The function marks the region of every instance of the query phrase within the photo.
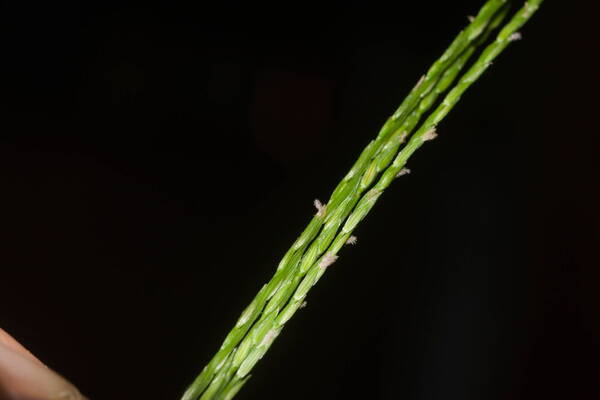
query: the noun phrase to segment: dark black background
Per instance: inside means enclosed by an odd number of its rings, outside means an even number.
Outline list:
[[[0,324],[43,360],[71,380],[91,399],[176,399],[217,348],[225,334],[311,216],[313,198],[324,199],[397,104],[483,1],[435,2],[244,2],[4,1],[1,10],[0,147],[1,229]],[[308,297],[308,307],[297,314],[257,369],[239,399],[550,399],[586,399],[598,397],[600,338],[598,238],[600,222],[598,179],[597,25],[591,3],[548,1],[523,31],[523,40],[509,47],[439,127],[439,138],[419,151],[409,163],[413,173],[392,185],[357,232],[358,244],[345,250]]]

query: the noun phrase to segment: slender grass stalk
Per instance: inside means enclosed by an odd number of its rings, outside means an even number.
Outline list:
[[[488,45],[479,57],[414,133],[410,134],[421,118],[450,86],[478,47],[484,43],[492,30],[501,24],[508,10],[505,0],[490,0],[482,8],[466,29],[461,31],[441,57],[430,68],[384,125],[375,139],[369,143],[357,161],[333,192],[326,206],[316,202],[318,212],[282,259],[275,274],[244,311],[216,354],[184,394],[183,400],[230,400],[250,377],[249,372],[263,356],[280,332],[284,325],[302,305],[309,290],[337,258],[337,253],[351,238],[352,232],[395,178],[405,172],[404,166],[411,155],[425,142],[434,138],[436,126],[454,106],[466,90],[517,35],[517,31],[537,9],[543,0],[529,0],[503,28],[492,43]],[[411,139],[400,149],[409,135]]]

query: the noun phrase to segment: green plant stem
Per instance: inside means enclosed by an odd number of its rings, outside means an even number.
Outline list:
[[[306,273],[306,266],[310,266],[317,256],[323,254],[314,243],[306,253],[306,248],[318,233],[324,223],[345,217],[352,210],[348,207],[341,208],[338,199],[342,199],[352,192],[354,199],[364,191],[364,186],[358,187],[359,183],[366,181],[362,177],[376,154],[389,147],[389,143],[395,144],[397,135],[387,138],[381,132],[376,141],[372,141],[342,182],[336,189],[327,205],[327,217],[315,216],[311,222],[280,263],[276,274],[271,280],[259,293],[240,318],[235,328],[231,331],[220,350],[186,393],[185,399],[193,399],[204,390],[203,397],[209,398],[215,390],[224,381],[213,376],[220,374],[227,374],[227,368],[222,367],[224,359],[242,339],[246,340],[236,350],[236,361],[232,367],[239,367],[239,360],[251,350],[250,345],[256,335],[246,334],[248,328],[256,329],[278,302],[284,303],[291,295],[287,289],[293,289],[295,282],[291,279],[301,258],[304,266],[301,271]],[[447,87],[451,82],[474,49],[465,50],[458,60],[456,55],[449,56],[446,50],[444,60],[456,60],[442,76],[440,67],[430,69],[429,80],[441,81],[439,84]],[[444,88],[438,87],[433,92],[424,85],[417,85],[413,90],[413,99],[419,99],[427,95],[427,99],[433,100]],[[398,125],[403,119],[415,125],[418,115],[427,109],[421,106],[418,113],[414,112],[406,118],[399,117],[391,122]],[[464,41],[465,36],[462,32],[453,43],[451,48],[460,50]],[[332,230],[333,225],[329,225],[325,232],[321,231],[321,243],[326,242],[322,239]],[[487,18],[489,14],[489,5],[478,14]],[[481,24],[481,18],[476,18],[471,25]],[[261,321],[251,326],[262,312]],[[265,303],[270,296],[269,309],[265,309]],[[368,168],[369,176],[374,177],[373,170]],[[448,79],[447,74],[453,75],[452,79]],[[341,209],[342,215],[335,212]],[[387,122],[386,127],[393,126]],[[438,61],[435,65],[443,65]],[[346,206],[350,203],[345,201]]]
[[[458,35],[440,59],[436,61],[420,84],[416,86],[394,115],[386,123],[376,139],[369,144],[357,162],[336,189],[327,205],[327,217],[315,216],[307,227],[281,261],[275,275],[262,289],[239,319],[237,324],[227,337],[221,348],[183,396],[185,400],[196,399],[201,393],[204,398],[210,398],[212,392],[219,392],[218,388],[214,390],[224,380],[218,379],[217,374],[225,374],[224,361],[240,343],[242,339],[256,336],[247,334],[250,328],[256,329],[261,322],[255,323],[257,318],[265,319],[269,313],[264,312],[266,301],[277,293],[282,302],[289,296],[283,288],[291,288],[294,284],[290,281],[301,258],[305,255],[303,265],[310,265],[307,260],[318,255],[314,245],[306,258],[305,253],[308,245],[320,231],[324,223],[331,221],[337,215],[338,219],[343,216],[336,213],[342,200],[350,193],[355,193],[360,182],[365,182],[361,178],[375,155],[390,147],[387,143],[396,141],[397,135],[390,137],[391,132],[407,119],[416,123],[415,116],[406,116],[404,110],[414,109],[414,101],[425,97],[433,101],[434,96],[430,94],[433,82],[441,81],[441,85],[448,86],[453,78],[444,77],[445,68],[454,70],[454,77],[462,65],[466,61],[465,57],[456,62],[464,48],[478,38],[482,28],[488,25],[492,17],[503,5],[505,1],[490,1],[485,5],[467,28]],[[238,346],[236,361],[250,348],[246,346]],[[342,213],[347,215],[350,211],[347,206]],[[375,177],[371,168],[368,176]],[[453,61],[454,68],[448,68]],[[325,232],[332,232],[331,226]],[[276,304],[272,299],[269,304]],[[359,192],[364,191],[364,185]],[[326,236],[321,231],[321,237]],[[206,389],[210,383],[211,388]],[[437,92],[442,92],[440,87]]]
[[[369,144],[357,162],[333,193],[327,205],[327,212],[315,216],[307,228],[284,257],[271,281],[263,287],[241,316],[217,353],[186,392],[183,399],[231,399],[249,377],[248,373],[270,346],[285,323],[301,305],[308,291],[324,273],[327,264],[333,260],[356,226],[372,207],[383,191],[400,171],[412,153],[429,137],[432,130],[460,98],[461,94],[477,79],[490,63],[507,45],[511,36],[531,15],[542,1],[530,1],[507,25],[477,61],[412,137],[406,146],[397,154],[402,141],[419,121],[420,117],[450,85],[478,45],[495,25],[499,24],[507,8],[502,7],[505,1],[490,1],[485,5],[469,27],[459,34],[450,47],[434,65],[384,126],[375,140]],[[359,197],[383,170],[380,181],[363,196]],[[345,221],[340,232],[340,226]]]

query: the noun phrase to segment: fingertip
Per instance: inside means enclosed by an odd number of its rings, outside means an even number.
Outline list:
[[[0,400],[86,400],[76,388],[61,376],[45,366],[36,359],[33,359],[14,349],[0,342]]]

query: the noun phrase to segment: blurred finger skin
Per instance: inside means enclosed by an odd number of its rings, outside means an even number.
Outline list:
[[[0,327],[0,346],[4,345],[4,346],[17,352],[26,357],[30,358],[32,361],[37,362],[43,365],[39,359],[38,359],[30,352],[15,339]]]
[[[0,329],[0,400],[81,400],[85,399],[74,386],[52,370],[48,368],[7,333]]]

